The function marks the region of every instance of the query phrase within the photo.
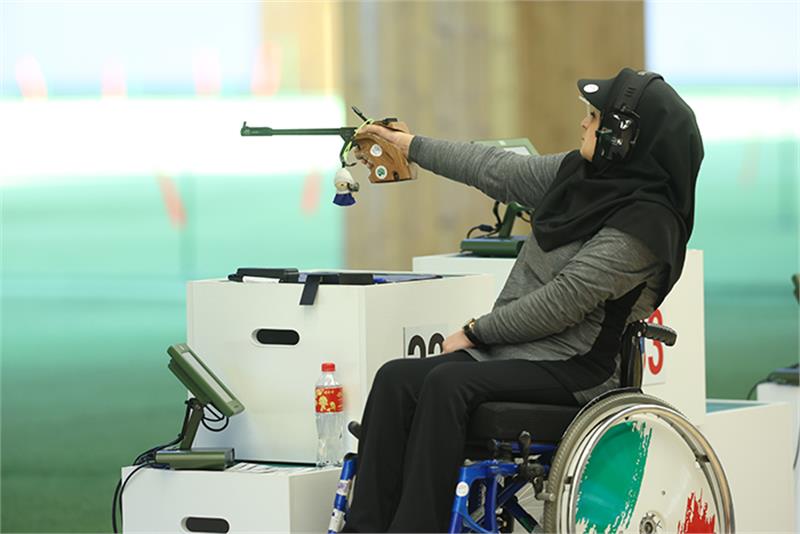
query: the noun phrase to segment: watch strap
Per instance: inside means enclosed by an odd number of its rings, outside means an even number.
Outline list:
[[[478,346],[483,346],[483,344],[480,340],[476,334],[474,330],[474,326],[477,320],[473,318],[463,326],[463,331],[465,335],[473,345]]]

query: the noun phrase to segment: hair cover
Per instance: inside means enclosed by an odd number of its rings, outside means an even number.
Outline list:
[[[638,140],[629,157],[621,162],[611,162],[595,154],[591,163],[583,159],[578,150],[569,153],[561,164],[556,180],[534,214],[534,234],[541,249],[548,251],[578,239],[588,238],[605,226],[613,227],[640,239],[668,268],[667,286],[662,288],[656,305],[660,304],[681,274],[687,245],[693,227],[696,180],[704,153],[701,136],[692,110],[665,81],[658,79],[648,84],[636,109],[640,117]],[[606,114],[615,99],[613,93],[623,84],[615,82],[602,114]],[[630,69],[623,69],[615,80],[634,72]]]

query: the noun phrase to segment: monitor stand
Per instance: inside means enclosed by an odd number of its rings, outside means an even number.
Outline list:
[[[188,402],[189,406],[189,413],[184,422],[182,433],[183,438],[177,448],[167,448],[156,452],[155,463],[167,465],[174,470],[223,470],[230,466],[234,463],[234,448],[190,448],[193,442],[200,424],[203,419],[205,405],[195,398],[191,398]]]

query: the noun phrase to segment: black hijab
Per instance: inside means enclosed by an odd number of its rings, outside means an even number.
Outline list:
[[[604,226],[613,227],[640,239],[668,268],[667,285],[659,293],[658,306],[680,276],[685,258],[686,246],[693,228],[696,180],[704,153],[702,142],[693,111],[666,82],[658,78],[647,85],[636,110],[641,118],[638,141],[627,159],[621,162],[612,162],[601,157],[597,149],[591,163],[583,159],[578,150],[569,153],[561,164],[555,181],[534,214],[533,231],[539,245],[543,250],[548,251],[578,239],[589,238]],[[615,83],[602,114],[606,114],[615,99],[614,90],[622,85]],[[617,77],[628,75],[625,68]]]

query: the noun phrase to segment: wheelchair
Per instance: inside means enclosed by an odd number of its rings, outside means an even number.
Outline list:
[[[601,395],[582,408],[511,402],[487,402],[478,406],[470,417],[464,466],[460,468],[448,532],[512,532],[517,524],[528,532],[565,533],[595,533],[632,532],[643,534],[703,532],[735,533],[733,507],[729,486],[718,457],[700,431],[673,407],[658,398],[641,393],[645,338],[672,346],[678,335],[666,326],[639,321],[629,324],[623,333],[620,365],[621,387]],[[357,454],[349,453],[344,459],[328,532],[337,534],[346,522],[349,500],[357,469]],[[532,489],[533,503],[543,509],[538,520],[523,507],[521,497]],[[360,428],[355,421],[348,427],[357,438]]]

